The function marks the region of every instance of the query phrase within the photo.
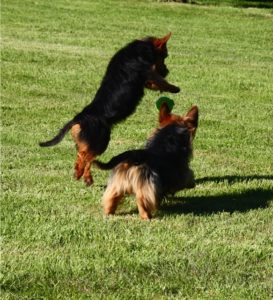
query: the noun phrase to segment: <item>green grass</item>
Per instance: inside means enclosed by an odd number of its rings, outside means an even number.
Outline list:
[[[80,0],[36,1],[2,0],[2,68],[1,72],[2,120],[2,170],[1,225],[2,247],[1,265],[2,299],[262,299],[272,299],[273,289],[273,241],[272,237],[273,223],[273,122],[273,42],[272,10],[266,9],[185,5],[152,1],[88,1]],[[72,177],[75,154],[74,144],[69,136],[56,147],[44,149],[38,147],[38,142],[53,136],[61,126],[90,101],[99,85],[108,62],[114,52],[132,39],[149,35],[163,36],[171,30],[173,34],[169,46],[168,65],[171,71],[168,80],[182,87],[182,92],[171,96],[175,102],[174,113],[184,113],[193,102],[200,107],[200,126],[197,132],[192,167],[196,173],[197,186],[194,190],[178,192],[174,197],[167,198],[151,223],[139,220],[134,200],[130,197],[119,209],[116,217],[103,218],[100,202],[108,176],[107,172],[94,170],[95,185],[87,189],[82,182],[75,182]],[[159,94],[148,90],[135,114],[114,128],[109,148],[101,157],[104,161],[126,149],[141,147],[157,121],[157,111],[154,104]]]

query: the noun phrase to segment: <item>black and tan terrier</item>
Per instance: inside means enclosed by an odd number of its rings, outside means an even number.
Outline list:
[[[91,185],[93,181],[90,170],[91,165],[95,157],[103,153],[109,144],[112,126],[125,119],[134,112],[144,94],[144,87],[151,89],[176,93],[181,90],[177,87],[168,83],[164,78],[169,72],[164,62],[168,54],[166,46],[171,34],[170,33],[162,38],[149,37],[141,40],[136,40],[130,43],[116,53],[111,60],[108,66],[100,87],[97,92],[92,102],[64,126],[54,138],[46,142],[41,142],[40,146],[45,147],[55,145],[61,141],[67,132],[71,129],[72,135],[77,147],[77,158],[75,164],[75,178],[79,179],[83,176],[84,180],[87,185]]]
[[[198,106],[193,106],[185,116],[176,115],[171,113],[167,104],[163,103],[160,108],[159,119],[159,127],[148,140],[145,149],[127,151],[114,157],[107,163],[103,163],[99,161],[93,161],[100,169],[106,170],[113,169],[105,192],[103,198],[104,213],[107,215],[114,214],[121,199],[127,194],[135,194],[139,213],[142,219],[151,219],[153,210],[157,209],[161,199],[167,194],[174,193],[185,188],[193,188],[195,185],[193,172],[189,166],[189,162],[192,155],[192,142],[196,132],[198,124]]]

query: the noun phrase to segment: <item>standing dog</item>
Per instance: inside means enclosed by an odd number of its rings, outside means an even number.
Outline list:
[[[189,163],[192,153],[192,142],[195,135],[198,124],[198,106],[193,106],[185,116],[179,116],[171,113],[166,103],[163,103],[160,108],[159,121],[159,127],[147,142],[145,149],[127,151],[114,157],[107,163],[103,163],[99,161],[93,161],[100,169],[106,170],[113,169],[109,182],[103,197],[104,211],[106,215],[114,214],[119,203],[125,194],[135,194],[140,217],[143,219],[150,219],[153,211],[157,208],[163,196],[169,193],[173,193],[185,188],[193,188],[195,185],[193,172],[189,167]]]
[[[92,102],[63,127],[55,137],[48,141],[39,143],[41,147],[54,146],[61,141],[67,132],[71,129],[73,138],[76,144],[77,150],[77,157],[75,165],[75,178],[79,179],[83,176],[86,184],[91,185],[93,181],[90,171],[91,164],[95,157],[103,153],[106,149],[109,143],[112,126],[125,119],[134,112],[144,94],[144,87],[151,89],[176,93],[181,90],[177,87],[168,83],[164,78],[169,72],[164,62],[168,54],[166,45],[171,35],[170,33],[162,38],[149,37],[142,40],[136,40],[130,43],[116,53],[111,60],[108,66],[100,87],[97,92]]]

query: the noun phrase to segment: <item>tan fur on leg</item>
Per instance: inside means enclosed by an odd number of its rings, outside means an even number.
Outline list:
[[[71,130],[72,136],[76,144],[77,150],[77,158],[75,164],[75,177],[78,181],[83,175],[86,185],[90,185],[93,183],[93,179],[91,175],[90,169],[92,161],[96,158],[95,157],[89,149],[88,144],[80,140],[79,136],[81,129],[79,124],[77,124],[73,126]]]
[[[114,170],[112,176],[109,181],[108,185],[103,197],[103,202],[104,210],[105,214],[114,214],[117,207],[120,201],[125,194],[135,194],[136,196],[137,204],[140,216],[143,219],[150,219],[152,216],[152,212],[157,208],[158,202],[158,193],[156,184],[151,178],[149,179],[145,178],[145,166],[129,166],[126,162],[117,166]]]
[[[111,214],[115,214],[115,212],[119,203],[123,196],[123,194],[120,194],[120,191],[117,191],[116,187],[112,184],[111,184],[109,185],[108,185],[103,197],[103,199],[104,213],[107,215]]]
[[[146,200],[144,196],[140,197],[137,197],[137,203],[139,214],[141,218],[141,219],[146,220],[147,220],[151,219],[152,215],[151,216],[151,212],[148,208],[147,210],[146,204]]]
[[[92,161],[93,161],[95,157],[92,153],[88,152],[85,157],[85,163],[84,172],[83,174],[84,180],[87,186],[88,186],[92,185],[93,181],[93,180],[90,169],[91,167]]]

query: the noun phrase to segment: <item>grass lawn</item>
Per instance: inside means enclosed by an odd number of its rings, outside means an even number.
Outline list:
[[[84,0],[2,0],[2,57],[1,80],[2,128],[1,139],[2,149],[1,230],[2,244],[1,267],[1,299],[231,299],[272,299],[273,291],[273,46],[273,11],[269,9],[223,6],[189,5],[159,1],[115,0],[88,1]],[[174,113],[183,113],[194,103],[200,107],[200,126],[197,132],[192,167],[195,171],[197,184],[195,189],[181,192],[164,200],[162,207],[151,222],[140,221],[133,198],[128,198],[114,217],[104,219],[100,202],[109,173],[93,169],[95,183],[90,189],[72,178],[75,155],[74,144],[69,134],[58,146],[51,148],[39,148],[38,142],[52,137],[62,125],[89,103],[97,90],[110,58],[118,49],[131,40],[149,35],[162,36],[171,31],[173,35],[169,42],[169,57],[166,61],[171,71],[168,80],[182,88],[182,93],[170,95],[175,102]],[[105,160],[127,149],[141,147],[157,123],[157,111],[154,104],[160,93],[147,91],[134,115],[114,128],[111,143],[100,159]]]

